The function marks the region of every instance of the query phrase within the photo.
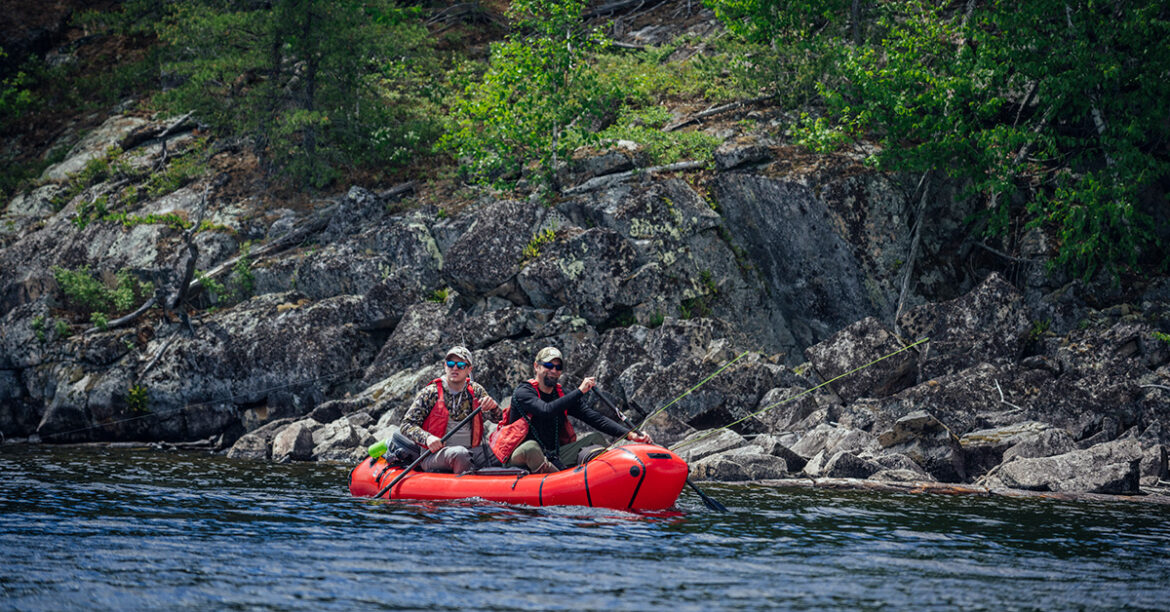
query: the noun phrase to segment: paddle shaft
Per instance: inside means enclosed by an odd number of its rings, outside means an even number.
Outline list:
[[[688,478],[686,482],[700,497],[704,503],[709,509],[721,512],[726,512],[729,510],[724,505],[706,494],[702,491]],[[617,409],[611,401],[603,394],[599,388],[594,387],[594,389],[602,400],[625,424],[630,425],[629,421],[621,411]]]
[[[419,457],[408,466],[387,485],[378,492],[374,497],[379,498],[386,494],[390,489],[424,460],[434,452],[428,447]],[[478,407],[453,427],[441,438],[441,442],[445,444],[448,439],[481,412],[482,406]]]

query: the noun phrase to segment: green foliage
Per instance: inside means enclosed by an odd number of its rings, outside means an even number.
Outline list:
[[[823,153],[839,150],[845,145],[853,141],[854,137],[849,134],[843,126],[824,117],[813,118],[806,113],[802,113],[798,125],[795,130],[797,138],[797,143],[812,150]]]
[[[251,296],[254,290],[254,276],[250,269],[251,261],[249,256],[251,247],[250,242],[245,242],[241,247],[241,254],[232,269],[232,274],[230,278],[234,291],[234,295],[239,299],[246,299]]]
[[[207,172],[207,158],[208,143],[206,138],[201,138],[192,143],[183,153],[172,158],[169,164],[160,172],[151,173],[142,189],[149,198],[157,198],[175,191]]]
[[[126,397],[126,404],[128,409],[134,412],[149,412],[149,394],[147,388],[143,385],[134,384],[129,388]]]
[[[196,280],[204,290],[210,294],[212,303],[218,306],[224,306],[242,301],[250,297],[254,290],[254,275],[251,270],[251,260],[249,256],[251,246],[251,242],[245,242],[241,247],[241,252],[237,260],[232,267],[232,271],[225,282],[221,283],[197,270],[195,274]]]
[[[490,63],[481,81],[470,84],[452,106],[450,131],[439,140],[439,149],[452,153],[477,181],[510,186],[530,160],[535,162],[535,183],[552,186],[556,164],[578,147],[596,140],[591,124],[602,116],[614,92],[604,89],[595,69],[587,62],[590,53],[602,47],[606,42],[602,36],[583,30],[580,23],[583,0],[515,0],[508,13],[516,22],[517,32],[506,41],[492,45]]]
[[[1027,339],[1032,342],[1038,340],[1049,332],[1051,321],[1047,319],[1042,320],[1034,320],[1032,323],[1027,335]]]
[[[195,277],[197,281],[203,289],[213,296],[212,300],[218,302],[220,296],[226,295],[226,290],[223,284],[208,276],[204,272],[196,270]]]
[[[45,324],[46,326],[45,317],[42,315],[34,318],[31,323],[31,327],[37,339],[42,343],[46,342]]]
[[[34,101],[32,93],[28,88],[31,83],[31,77],[24,71],[19,71],[0,80],[0,128],[20,118],[33,105]],[[0,47],[0,59],[8,56]]]
[[[647,327],[654,328],[660,327],[663,323],[665,318],[664,314],[660,312],[656,312],[649,316],[649,319],[647,323]]]
[[[655,107],[663,100],[703,98],[715,104],[757,95],[757,83],[751,79],[745,79],[734,67],[744,62],[740,47],[724,45],[721,40],[698,41],[682,38],[673,43],[638,51],[600,49],[593,62],[602,91],[618,92],[626,105],[636,108]],[[707,53],[695,54],[685,61],[671,61],[671,57],[683,44],[700,45],[712,49],[710,57]]]
[[[71,176],[63,192],[58,195],[53,199],[52,204],[56,210],[60,210],[85,189],[102,182],[111,177],[115,171],[123,171],[125,166],[118,161],[123,152],[119,147],[110,147],[104,154],[93,158],[88,161],[81,171]],[[88,221],[84,221],[78,226],[83,229]]]
[[[449,288],[440,288],[431,293],[431,295],[427,298],[429,301],[441,304],[446,303],[449,297],[450,292]]]
[[[523,250],[522,257],[522,263],[528,261],[536,259],[540,256],[543,245],[550,244],[555,241],[556,237],[555,229],[548,228],[534,235]]]
[[[128,311],[154,290],[150,283],[137,281],[125,270],[118,271],[115,275],[113,288],[109,287],[93,275],[88,266],[75,270],[71,270],[60,267],[53,267],[54,278],[64,294],[70,306],[83,314],[90,314],[106,320],[109,314]],[[95,318],[95,326],[99,319]]]
[[[1170,345],[1170,334],[1165,333],[1156,331],[1151,335],[1156,339],[1166,343]]]
[[[700,272],[698,282],[699,294],[694,297],[682,300],[679,306],[679,314],[681,319],[688,319],[696,317],[706,317],[712,315],[712,306],[719,293],[713,274],[710,270],[705,269]]]
[[[204,0],[171,4],[157,31],[167,46],[166,70],[183,79],[182,84],[158,96],[155,102],[177,114],[193,109],[219,133],[246,135],[269,167],[301,184],[321,187],[331,182],[346,167],[404,164],[412,155],[428,146],[436,131],[427,112],[431,106],[423,96],[428,90],[422,69],[430,64],[426,30],[417,18],[417,10],[400,8],[385,0],[293,0],[275,3],[257,3],[244,0]]]
[[[602,138],[616,140],[623,139],[637,142],[642,145],[649,158],[656,164],[669,164],[684,160],[701,161],[711,161],[715,149],[721,144],[721,140],[711,135],[696,131],[684,132],[665,132],[660,129],[672,118],[668,110],[658,105],[643,109],[626,108],[615,123],[601,133]]]
[[[764,58],[803,49],[828,112],[824,120],[806,121],[797,131],[804,145],[828,151],[855,137],[875,140],[878,146],[871,162],[881,168],[916,172],[935,171],[948,175],[989,204],[973,231],[1011,238],[1025,228],[1041,228],[1057,239],[1057,265],[1088,277],[1103,269],[1115,275],[1138,266],[1142,257],[1160,248],[1152,223],[1166,202],[1142,203],[1143,192],[1165,180],[1170,171],[1170,157],[1164,144],[1170,137],[1163,101],[1170,98],[1170,5],[1149,0],[1109,4],[1088,0],[1042,0],[1026,3],[999,0],[973,5],[969,15],[965,5],[909,0],[867,6],[864,36],[850,30],[847,2],[778,4],[769,0],[707,0],[717,14]],[[794,79],[774,78],[773,87],[788,86]]]
[[[108,330],[109,316],[103,313],[94,311],[96,312],[91,313],[91,319],[90,319],[92,326],[100,330]]]
[[[70,326],[66,321],[59,319],[55,321],[54,330],[58,338],[68,338],[72,333]]]
[[[815,98],[818,84],[835,81],[835,66],[850,34],[848,30],[850,0],[799,0],[781,3],[773,0],[703,0],[736,37],[727,43],[731,47],[733,60],[727,65],[737,79],[763,91],[776,95],[779,102],[794,107],[803,106]]]

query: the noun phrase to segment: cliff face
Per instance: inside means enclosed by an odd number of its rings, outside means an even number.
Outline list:
[[[6,439],[197,441],[240,457],[352,460],[386,433],[451,345],[468,345],[475,354],[475,378],[500,400],[531,374],[531,362],[540,346],[557,345],[566,355],[568,381],[594,374],[619,404],[648,411],[666,405],[722,366],[737,361],[646,426],[660,443],[689,445],[688,458],[712,478],[760,478],[802,471],[814,475],[973,482],[1006,458],[1046,458],[1119,440],[1135,440],[1118,451],[1091,455],[1134,470],[1156,483],[1169,433],[1170,349],[1157,333],[1170,331],[1170,285],[1163,279],[1110,291],[1045,273],[1047,251],[1040,236],[1033,260],[1006,259],[961,239],[970,205],[937,188],[928,201],[915,188],[919,177],[888,175],[865,168],[858,157],[810,155],[750,124],[767,126],[775,117],[748,105],[701,127],[725,140],[712,167],[650,168],[636,149],[582,153],[563,172],[563,195],[551,204],[480,190],[457,195],[427,185],[425,175],[398,186],[353,187],[331,197],[274,199],[253,182],[255,162],[243,151],[211,144],[209,171],[164,194],[141,198],[125,223],[83,222],[101,199],[126,186],[112,176],[72,190],[74,174],[115,144],[133,163],[159,171],[181,164],[187,151],[208,150],[193,122],[166,123],[113,114],[45,172],[40,186],[13,198],[0,222],[0,430]],[[57,271],[87,268],[113,284],[119,272],[151,287],[133,295],[151,307],[135,318],[89,329],[64,308],[69,304]],[[1133,470],[1080,490],[1132,491]],[[1000,470],[997,477],[1060,488],[1062,480]],[[735,431],[698,443],[696,431],[740,421]],[[282,447],[276,440],[298,439],[300,447]]]

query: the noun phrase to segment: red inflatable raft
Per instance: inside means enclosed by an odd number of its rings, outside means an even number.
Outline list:
[[[689,466],[679,457],[663,447],[645,444],[632,444],[608,450],[584,465],[550,474],[465,474],[410,472],[382,497],[392,499],[439,500],[477,498],[504,503],[537,506],[576,505],[636,511],[664,510],[673,506],[686,482]],[[364,460],[351,471],[350,491],[353,496],[372,497],[403,470],[399,467],[392,467],[382,458]]]

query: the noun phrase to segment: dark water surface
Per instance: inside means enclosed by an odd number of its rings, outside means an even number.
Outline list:
[[[234,461],[204,454],[85,448],[9,447],[0,446],[0,610],[68,609],[469,609],[698,610],[721,609],[1170,609],[1170,508],[1136,503],[1074,503],[1043,500],[708,486],[704,489],[732,509],[728,514],[712,514],[687,490],[679,502],[678,513],[648,516],[577,507],[536,509],[485,503],[372,502],[348,496],[348,465],[272,465]]]

